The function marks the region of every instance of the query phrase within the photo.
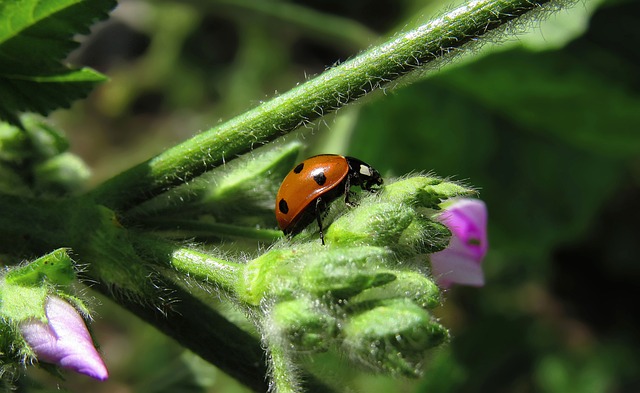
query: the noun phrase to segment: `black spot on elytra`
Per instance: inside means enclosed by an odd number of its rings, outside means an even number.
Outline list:
[[[279,201],[279,209],[283,214],[287,214],[289,212],[289,208],[287,203],[284,198]]]
[[[320,186],[324,185],[326,181],[326,177],[324,173],[325,172],[320,172],[313,175],[313,177],[314,181]]]
[[[293,170],[294,173],[298,174],[302,171],[304,167],[304,163],[300,163],[300,164],[296,166]]]

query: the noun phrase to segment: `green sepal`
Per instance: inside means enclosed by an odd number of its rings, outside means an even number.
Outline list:
[[[38,286],[29,286],[7,282],[6,276],[0,278],[0,372],[14,373],[19,365],[24,364],[26,359],[35,359],[34,354],[30,346],[23,339],[19,329],[20,323],[27,320],[39,320],[46,323],[47,319],[45,309],[45,302],[51,291],[51,287],[45,284]]]
[[[366,199],[358,206],[349,210],[333,222],[325,232],[325,241],[330,245],[351,245],[391,246],[397,244],[404,230],[410,225],[416,214],[414,210],[406,206],[379,201],[375,196]]]
[[[34,195],[63,196],[81,191],[90,175],[88,167],[79,157],[68,152],[69,144],[65,136],[60,132],[35,115],[23,115],[21,118],[22,128],[5,123],[0,123],[0,180],[0,189],[6,190],[8,194],[30,196]]]
[[[47,320],[44,305],[47,297],[50,293],[50,289],[47,285],[37,286],[24,286],[20,284],[10,283],[0,279],[0,320],[15,326],[20,322],[32,318],[38,319],[44,322]]]
[[[381,199],[394,203],[433,209],[439,209],[439,204],[444,200],[456,197],[469,196],[474,196],[477,192],[460,184],[435,177],[418,175],[399,180],[385,186],[384,190],[381,194]]]
[[[394,280],[396,276],[385,267],[391,255],[390,251],[380,247],[363,247],[347,248],[325,247],[316,242],[299,245],[288,249],[273,249],[248,263],[236,288],[240,300],[251,305],[259,305],[265,298],[290,299],[301,293],[309,293],[318,296],[330,295],[336,298],[345,298],[356,294],[367,288],[378,286]]]
[[[260,305],[263,299],[277,295],[280,297],[292,297],[296,287],[296,280],[295,276],[299,269],[297,257],[300,250],[296,249],[272,249],[257,258],[249,262],[246,266],[241,276],[237,281],[236,292],[240,300],[245,303],[251,305],[256,306]]]
[[[426,350],[447,341],[449,337],[448,331],[434,319],[427,311],[408,299],[391,299],[374,302],[366,302],[355,307],[356,313],[347,320],[342,332],[344,336],[343,347],[350,357],[365,367],[376,371],[411,377],[416,377],[420,376]]]
[[[6,283],[18,285],[40,286],[46,280],[51,283],[59,285],[67,285],[74,281],[76,277],[73,262],[68,253],[68,249],[60,248],[31,262],[24,266],[13,269],[5,276]]]
[[[33,150],[34,157],[42,159],[50,158],[67,151],[71,145],[62,132],[49,124],[39,116],[33,115],[22,115],[21,119],[24,129],[29,137],[29,145]]]
[[[434,281],[420,273],[412,271],[395,272],[396,280],[379,287],[367,289],[350,300],[355,303],[363,303],[368,301],[398,298],[406,298],[412,300],[421,307],[427,309],[433,309],[441,305],[442,302],[440,289]]]
[[[456,197],[475,194],[475,191],[455,183],[438,178],[418,175],[393,182],[385,187],[377,194],[365,195],[357,207],[349,209],[331,223],[325,231],[326,244],[348,245],[365,245],[386,246],[403,255],[427,254],[439,251],[447,247],[449,242],[450,232],[448,228],[434,219],[434,215],[440,210],[443,201]]]
[[[37,192],[49,195],[55,195],[60,196],[78,194],[84,187],[90,176],[90,169],[77,155],[66,152],[50,158],[38,164],[34,168],[34,186]]]
[[[440,251],[446,248],[449,244],[451,233],[449,229],[443,224],[428,218],[419,212],[409,226],[404,230],[399,239],[396,246],[394,247],[396,251],[407,254],[428,254]]]
[[[293,347],[297,351],[309,351],[316,352],[328,350],[328,345],[337,333],[337,322],[319,301],[304,298],[277,303],[273,308],[270,315],[272,324]]]
[[[342,248],[331,247],[316,253],[310,253],[300,278],[301,287],[306,291],[319,296],[329,294],[335,298],[341,299],[353,296],[368,288],[376,287],[390,282],[396,279],[395,274],[386,267],[387,261],[392,255],[389,250],[378,247],[364,247]]]

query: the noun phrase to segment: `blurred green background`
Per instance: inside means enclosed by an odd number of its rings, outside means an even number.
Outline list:
[[[584,1],[541,20],[532,20],[512,30],[526,29],[527,34],[494,38],[457,61],[403,81],[413,84],[376,93],[288,139],[302,139],[309,147],[306,155],[322,152],[343,153],[359,157],[391,177],[414,171],[431,171],[476,185],[490,208],[490,249],[485,262],[486,287],[450,289],[439,315],[454,337],[449,345],[428,355],[422,380],[396,380],[357,371],[325,355],[306,360],[343,391],[375,392],[640,392],[640,315],[636,287],[640,279],[640,33],[640,1]],[[282,92],[371,45],[451,7],[441,0],[308,0],[292,1],[242,0],[200,0],[164,1],[122,0],[110,20],[95,27],[69,61],[97,69],[112,78],[87,99],[51,118],[70,137],[72,149],[92,166],[94,185],[131,165]],[[45,385],[76,392],[244,392],[243,387],[105,299],[97,298],[98,321],[93,326],[112,376],[103,385],[69,373],[62,383],[31,367],[20,389],[45,392]]]

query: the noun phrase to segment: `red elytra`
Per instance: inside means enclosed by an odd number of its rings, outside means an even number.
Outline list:
[[[371,191],[373,187],[381,185],[383,181],[378,171],[369,165],[358,159],[352,157],[337,155],[325,154],[309,158],[296,166],[285,178],[277,194],[275,210],[278,224],[286,235],[294,235],[300,232],[316,218],[319,226],[321,241],[324,245],[323,226],[321,216],[331,202],[344,194],[347,205],[350,186],[359,186],[363,189]]]

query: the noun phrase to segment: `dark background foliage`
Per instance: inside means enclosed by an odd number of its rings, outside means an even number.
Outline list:
[[[324,152],[347,153],[367,161],[388,176],[427,170],[476,185],[490,208],[490,249],[485,264],[487,285],[483,288],[453,288],[439,314],[454,336],[450,345],[429,355],[423,380],[395,380],[354,371],[330,355],[308,359],[311,368],[330,376],[330,382],[364,392],[640,392],[640,318],[633,289],[640,279],[640,68],[640,2],[610,1],[599,5],[589,0],[529,26],[530,33],[501,45],[487,45],[461,61],[435,71],[410,86],[381,92],[318,123],[303,139],[310,147],[308,153]],[[290,88],[336,62],[344,60],[396,30],[425,19],[447,5],[438,0],[368,1],[136,1],[124,0],[109,21],[98,25],[69,61],[98,69],[112,79],[70,110],[56,112],[52,119],[70,136],[72,149],[92,166],[94,184],[167,147]],[[95,329],[113,377],[104,385],[71,376],[61,385],[72,391],[241,391],[245,388],[181,349],[146,325],[104,300]],[[46,382],[46,375],[30,370],[30,380],[22,383],[32,388]]]

